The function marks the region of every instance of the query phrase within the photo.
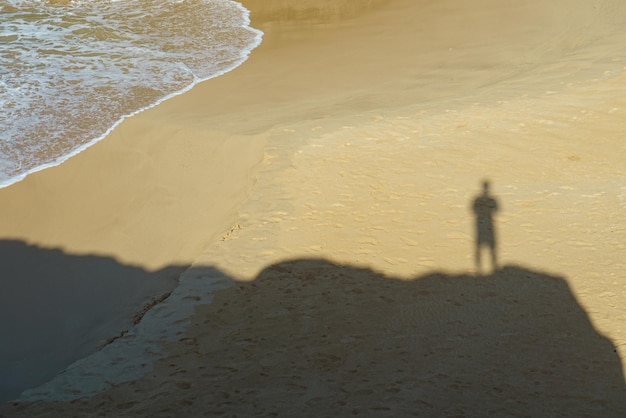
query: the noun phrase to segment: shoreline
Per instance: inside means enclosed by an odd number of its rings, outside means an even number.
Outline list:
[[[185,93],[191,90],[196,86],[201,83],[223,75],[233,70],[246,61],[250,54],[250,52],[261,44],[263,33],[250,26],[249,11],[242,6],[239,2],[233,1],[244,15],[246,26],[250,32],[256,35],[253,43],[246,49],[242,50],[239,58],[229,67],[208,77],[200,78],[194,74],[194,79],[192,83],[180,90],[165,95],[154,102],[122,116],[100,135],[88,141],[72,150],[66,154],[62,155],[51,161],[35,166],[28,171],[24,173],[17,174],[3,181],[0,181],[0,189],[10,186],[23,180],[29,175],[36,173],[40,171],[60,165],[69,159],[75,156],[109,136],[125,119],[135,116],[142,112],[150,109],[172,98]]]
[[[190,299],[191,293],[169,302],[186,310],[190,324],[203,324],[215,316],[209,298],[248,303],[236,295],[242,281],[254,284],[266,267],[288,276],[282,265],[300,264],[297,260],[320,259],[340,265],[338,272],[361,268],[388,278],[411,281],[436,271],[455,280],[472,269],[471,219],[466,207],[482,178],[490,178],[503,205],[498,218],[502,264],[521,263],[528,272],[546,271],[565,279],[598,334],[611,339],[623,364],[626,336],[615,326],[621,319],[623,262],[620,258],[624,235],[619,216],[626,192],[621,165],[624,99],[617,94],[626,82],[620,72],[602,73],[603,65],[620,67],[621,58],[608,44],[597,48],[582,71],[569,62],[542,61],[545,51],[515,58],[521,62],[532,58],[542,65],[492,85],[508,73],[487,57],[497,56],[506,64],[512,52],[499,50],[501,44],[484,44],[487,32],[460,44],[471,22],[464,22],[431,45],[418,42],[413,55],[400,53],[405,46],[387,44],[401,35],[413,40],[423,32],[410,23],[418,8],[409,1],[400,0],[346,19],[334,17],[320,23],[318,10],[303,12],[312,22],[295,19],[293,10],[280,16],[284,1],[243,1],[255,27],[255,13],[267,38],[241,67],[124,122],[95,150],[76,157],[77,162],[28,181],[18,192],[1,192],[0,225],[12,238],[46,247],[57,246],[72,254],[107,254],[122,264],[140,265],[145,271],[181,264],[217,272],[196,275],[199,301]],[[211,347],[212,332],[197,325],[166,344],[167,358],[155,361],[154,375],[108,389],[113,399],[133,393],[132,412],[158,414],[148,403],[163,383],[179,396],[192,393],[201,411],[202,388],[169,375],[168,361],[191,375],[195,359],[186,363],[190,343]],[[82,219],[60,202],[79,195],[88,201],[104,187],[117,208],[125,197],[139,202],[113,218],[105,212],[94,227],[91,219]],[[94,182],[83,176],[127,154],[145,154],[139,169],[126,161],[127,170],[141,174],[129,184],[105,172]],[[493,30],[506,28],[497,11],[482,3],[473,17],[489,21]],[[248,328],[263,337],[276,319],[272,315],[249,318]],[[551,35],[536,34],[538,22],[518,33],[504,32],[520,48],[530,32],[538,42]],[[59,411],[88,410],[106,394],[72,404],[58,404]],[[206,196],[201,209],[189,211],[208,186],[216,188],[207,195],[225,197],[216,208]],[[176,190],[186,182],[166,182],[164,177],[187,172],[191,190]],[[208,294],[201,277],[216,277],[220,293]],[[211,170],[203,171],[199,152],[212,152]],[[518,11],[538,13],[540,2],[520,4]],[[177,216],[163,217],[175,199],[182,199]],[[419,101],[451,94],[461,105],[456,109],[449,100]],[[160,147],[175,138],[193,149]],[[90,240],[65,228],[80,229],[89,224]],[[138,198],[135,193],[155,181],[159,185]],[[239,311],[224,316],[226,323],[237,324]],[[138,139],[136,147],[121,143],[122,136]],[[222,103],[207,103],[203,96],[224,97]],[[423,13],[441,19],[443,11],[435,8]],[[281,286],[267,285],[268,294],[281,294]],[[449,42],[457,42],[457,55],[450,59]],[[235,161],[239,164],[227,174],[221,173]],[[372,62],[372,50],[381,55],[380,61]],[[160,247],[158,235],[171,241]],[[303,2],[303,11],[316,2]],[[245,150],[245,163],[236,159]],[[234,324],[225,334],[238,332]],[[67,191],[51,187],[62,183]]]

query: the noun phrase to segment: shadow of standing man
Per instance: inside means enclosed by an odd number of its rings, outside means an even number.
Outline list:
[[[490,193],[490,185],[489,181],[484,181],[482,187],[482,193],[473,200],[472,209],[475,216],[476,229],[475,258],[476,270],[478,274],[482,274],[481,253],[482,247],[488,247],[490,251],[492,264],[492,273],[498,269],[497,258],[496,238],[494,222],[494,214],[499,210],[497,201]]]

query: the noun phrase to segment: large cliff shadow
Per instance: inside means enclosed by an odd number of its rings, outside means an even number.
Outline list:
[[[209,333],[209,337],[188,338],[189,352],[197,356],[198,376],[185,376],[206,388],[204,402],[230,414],[306,416],[350,416],[354,415],[415,416],[626,416],[626,394],[621,362],[611,341],[597,332],[563,278],[516,266],[505,266],[492,276],[454,275],[434,273],[406,281],[385,277],[373,271],[314,259],[286,261],[266,268],[256,280],[219,293],[212,304],[196,316],[190,335]],[[158,409],[149,409],[142,412],[158,414]],[[169,367],[182,367],[173,360]]]
[[[133,319],[151,299],[170,292],[177,285],[177,278],[186,266],[174,266],[153,272],[134,266],[125,265],[111,258],[93,255],[70,255],[59,249],[47,249],[15,240],[0,240],[0,403],[16,397],[25,389],[44,383],[73,362],[91,353],[107,342],[132,326]]]
[[[70,402],[69,409],[81,415],[99,414],[109,416],[164,416],[565,416],[626,416],[626,394],[621,362],[611,341],[597,332],[563,278],[517,266],[505,266],[492,275],[432,273],[404,281],[364,268],[336,264],[320,259],[296,259],[269,266],[252,282],[236,284],[215,294],[212,304],[197,306],[186,333],[164,348],[170,353],[137,383],[114,384],[108,392]],[[78,257],[30,247],[18,242],[2,242],[4,248],[25,251],[28,258],[4,261],[38,272],[42,267],[28,267],[28,263],[60,264],[71,272],[85,263],[96,278],[91,302],[122,297],[128,291],[127,282],[115,284],[117,274],[135,274],[138,282],[153,275],[105,258]],[[39,290],[37,301],[29,301],[29,286],[24,283],[18,300],[1,299],[25,312],[57,298],[80,305],[76,298],[66,297],[52,283]],[[5,406],[8,416],[61,416],[68,412],[63,403]],[[60,289],[78,287],[78,294],[90,293],[71,281]],[[57,326],[42,342],[63,333]],[[217,270],[197,266],[198,274],[211,270],[216,278]],[[189,295],[178,300],[183,302],[203,295]],[[114,314],[113,310],[103,313],[102,321]],[[3,278],[3,289],[14,283]],[[33,321],[48,320],[39,313]],[[68,308],[55,306],[43,312]],[[3,316],[3,333],[9,328]],[[70,349],[76,342],[64,341]]]

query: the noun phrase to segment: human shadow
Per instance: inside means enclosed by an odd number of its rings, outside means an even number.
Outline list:
[[[176,286],[178,276],[188,266],[172,266],[153,272],[134,266],[125,265],[109,257],[93,255],[70,255],[60,249],[39,247],[16,240],[0,240],[0,403],[14,398],[27,388],[44,383],[73,362],[91,353],[132,326],[134,317],[152,300],[168,293]]]
[[[496,271],[498,267],[497,246],[496,232],[494,222],[494,215],[498,212],[499,208],[498,202],[495,197],[490,194],[490,182],[486,180],[482,184],[482,192],[473,199],[471,208],[475,218],[475,252],[474,256],[476,271],[479,275],[483,273],[481,258],[481,253],[484,247],[488,249],[490,253],[492,271]]]

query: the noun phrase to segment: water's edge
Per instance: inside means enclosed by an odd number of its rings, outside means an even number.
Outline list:
[[[104,139],[127,118],[134,116],[144,111],[152,108],[174,97],[188,92],[200,83],[223,75],[237,68],[247,60],[251,52],[261,44],[264,33],[260,30],[250,26],[250,11],[241,4],[233,0],[229,0],[242,11],[245,28],[255,35],[252,43],[245,49],[240,52],[239,58],[230,66],[223,70],[204,78],[198,78],[194,73],[194,80],[187,86],[183,89],[169,94],[159,99],[155,102],[147,106],[141,108],[129,114],[122,116],[115,122],[101,135],[77,147],[68,153],[59,157],[52,161],[38,165],[30,169],[25,172],[14,176],[5,180],[0,180],[0,188],[8,187],[25,179],[29,175],[53,167],[60,165],[69,159],[75,156]]]

